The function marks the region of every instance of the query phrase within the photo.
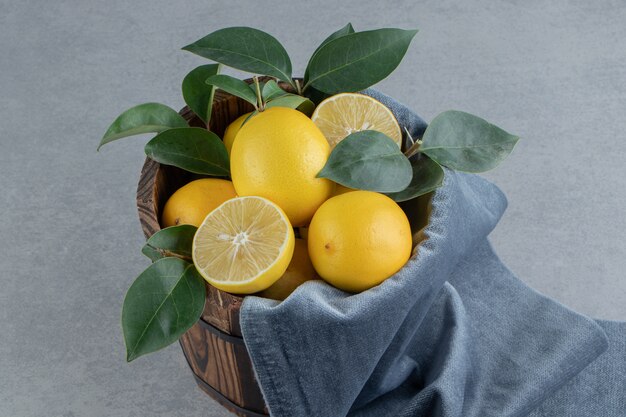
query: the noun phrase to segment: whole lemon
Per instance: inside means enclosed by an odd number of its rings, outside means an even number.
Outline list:
[[[178,189],[167,201],[164,207],[161,220],[163,228],[181,224],[189,224],[198,227],[209,213],[219,206],[225,201],[237,196],[234,188],[232,182],[226,180],[213,178],[206,178],[193,181]]]
[[[257,295],[263,297],[278,300],[284,300],[300,285],[309,280],[317,279],[317,275],[312,264],[308,253],[307,242],[301,239],[295,239],[295,243],[293,255],[289,264],[284,274],[271,286]]]
[[[224,144],[229,155],[230,155],[233,143],[237,134],[242,126],[243,123],[248,117],[251,113],[246,113],[239,117],[229,124],[224,133],[223,140]]]
[[[412,247],[412,236],[409,222],[404,212],[391,198],[378,193],[367,191],[354,191],[330,198],[316,212],[309,226],[308,239],[308,248],[311,259],[317,273],[330,284],[345,291],[360,292],[377,285],[398,271],[410,258]]]
[[[262,112],[250,119],[240,130],[231,150],[231,175],[235,189],[240,196],[260,196],[271,200],[282,208],[295,228],[308,223],[319,206],[330,197],[334,186],[333,181],[315,177],[326,163],[330,152],[330,148],[326,139],[319,129],[308,117],[296,110],[282,107],[273,107]]]

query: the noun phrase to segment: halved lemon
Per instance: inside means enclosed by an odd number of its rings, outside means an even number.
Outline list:
[[[400,148],[402,144],[402,134],[399,124],[390,110],[382,103],[369,96],[357,93],[340,93],[326,99],[319,104],[311,117],[313,121],[323,133],[332,148],[349,134],[359,131],[368,130],[374,130],[385,134],[397,143]]]
[[[264,290],[276,282],[286,271],[294,252],[294,231],[286,215],[277,205],[266,199],[254,196],[230,199],[208,214],[198,229],[193,240],[192,257],[197,270],[207,282],[219,289],[238,294],[248,294]]]

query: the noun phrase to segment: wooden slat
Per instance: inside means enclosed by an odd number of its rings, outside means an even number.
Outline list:
[[[234,342],[230,340],[237,337],[226,335],[220,335],[219,330],[201,320],[182,336],[180,342],[193,373],[204,382],[238,407],[257,413],[267,414],[265,403],[253,373],[250,359],[242,339]]]

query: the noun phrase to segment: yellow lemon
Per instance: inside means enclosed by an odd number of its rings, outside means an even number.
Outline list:
[[[370,96],[357,93],[342,93],[327,98],[318,105],[311,117],[313,121],[323,133],[332,147],[351,133],[366,130],[374,130],[385,134],[397,143],[400,148],[402,144],[402,134],[399,124],[390,110],[384,105]]]
[[[353,191],[355,191],[356,190],[337,183],[336,185],[335,183],[335,189],[333,193],[333,196],[335,196],[347,193]]]
[[[342,185],[338,183],[334,183],[334,190],[331,196],[332,197],[343,194],[348,193],[346,192],[356,191],[356,189],[350,188]],[[308,238],[308,225],[306,226],[301,226],[297,228],[298,230],[297,231],[301,239],[307,240]]]
[[[224,133],[223,140],[224,144],[229,155],[230,155],[233,143],[237,134],[242,126],[243,123],[248,117],[251,113],[246,113],[239,117],[229,124]]]
[[[311,259],[317,273],[330,284],[345,291],[360,292],[377,285],[398,271],[410,258],[412,246],[412,236],[409,222],[404,212],[394,201],[385,195],[368,191],[354,191],[330,198],[318,210],[310,223],[308,237],[308,248]]]
[[[236,197],[236,193],[231,181],[213,178],[206,178],[193,181],[180,188],[169,198],[164,207],[161,220],[163,228],[181,224],[189,224],[198,227],[202,222],[207,214],[227,200]]]
[[[332,193],[334,186],[332,181],[316,177],[327,161],[330,152],[330,148],[324,136],[311,120],[299,111],[282,107],[273,107],[262,112],[250,119],[240,130],[231,150],[231,174],[233,183],[238,195],[243,196],[257,195],[268,199],[279,205],[287,215],[293,226],[301,226],[308,223],[317,209]]]
[[[300,285],[306,281],[316,279],[317,277],[309,256],[307,246],[307,242],[301,239],[295,239],[295,246],[293,256],[290,263],[282,277],[271,286],[265,290],[257,294],[262,297],[278,300],[284,300]]]
[[[277,205],[266,199],[259,197],[239,197],[227,201],[210,213],[201,224],[194,237],[192,249],[192,259],[199,273],[212,285],[221,290],[239,294],[249,294],[264,290],[272,285],[285,273],[293,254],[295,241],[293,229],[284,213]]]

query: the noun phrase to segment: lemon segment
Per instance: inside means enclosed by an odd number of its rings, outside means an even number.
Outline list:
[[[286,215],[277,205],[266,199],[259,197],[251,196],[236,198],[226,201],[207,216],[198,229],[194,238],[192,252],[193,261],[197,269],[207,282],[221,290],[238,294],[249,294],[267,289],[284,274],[293,256],[295,239],[293,229]]]
[[[351,133],[367,130],[373,130],[383,133],[388,136],[401,147],[402,143],[402,134],[399,124],[391,111],[380,102],[369,96],[357,93],[342,93],[327,98],[318,105],[311,118],[324,135],[332,148]]]

